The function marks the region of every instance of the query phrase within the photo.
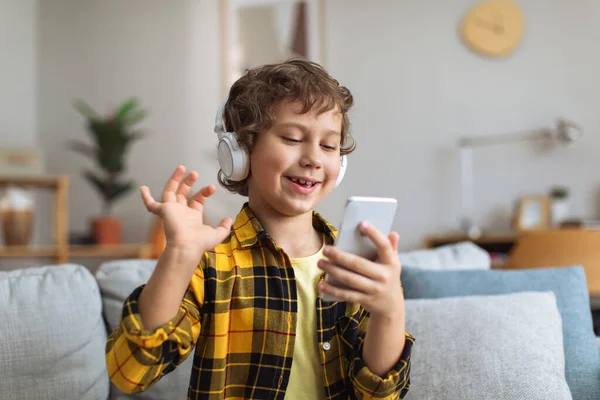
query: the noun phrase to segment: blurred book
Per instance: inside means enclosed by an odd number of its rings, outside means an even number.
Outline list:
[[[600,219],[588,218],[581,219],[571,219],[561,222],[560,227],[563,228],[574,228],[583,229],[600,230]]]
[[[508,258],[508,254],[507,253],[495,252],[489,252],[490,258],[490,263],[492,268],[501,268],[506,262]]]

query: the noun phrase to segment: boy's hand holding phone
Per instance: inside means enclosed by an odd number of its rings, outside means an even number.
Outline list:
[[[328,260],[320,260],[318,266],[330,276],[333,282],[339,283],[340,287],[325,280],[319,284],[319,290],[326,294],[344,301],[359,303],[372,315],[383,316],[389,316],[397,314],[402,306],[401,299],[401,284],[400,280],[401,266],[397,252],[399,237],[396,232],[392,232],[387,236],[366,221],[360,224],[360,231],[369,238],[377,248],[377,258],[373,261],[331,246],[325,248],[324,253]]]

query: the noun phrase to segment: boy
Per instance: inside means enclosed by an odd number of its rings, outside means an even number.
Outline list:
[[[205,200],[215,192],[215,186],[204,187],[188,200],[188,193],[199,175],[193,171],[186,176],[184,167],[177,168],[163,189],[162,202],[154,201],[147,187],[140,188],[147,210],[162,217],[167,243],[151,277],[125,300],[121,322],[108,339],[106,350],[107,369],[113,383],[126,392],[143,391],[184,361],[196,347],[188,394],[189,399],[366,399],[400,399],[408,392],[412,337],[405,333],[404,301],[400,283],[400,265],[397,255],[398,234],[385,235],[364,223],[360,229],[379,247],[378,260],[370,261],[332,248],[337,231],[313,209],[334,188],[341,168],[340,157],[352,151],[347,113],[354,101],[350,93],[318,65],[301,59],[251,69],[231,87],[222,120],[248,156],[249,170],[236,177],[219,172],[219,182],[229,190],[249,197],[234,221],[226,217],[216,229],[202,223]],[[326,272],[346,287],[334,287],[321,279]],[[330,294],[344,301],[324,302],[318,292]]]

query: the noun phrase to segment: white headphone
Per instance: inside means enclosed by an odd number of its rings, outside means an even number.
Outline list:
[[[229,96],[229,92],[220,105],[216,115],[214,131],[218,136],[218,159],[222,173],[227,180],[234,181],[240,181],[248,177],[250,162],[247,150],[238,144],[236,132],[227,132],[223,122],[225,106]],[[347,158],[345,154],[340,159],[341,167],[335,186],[336,187],[341,183],[345,174],[347,166]]]

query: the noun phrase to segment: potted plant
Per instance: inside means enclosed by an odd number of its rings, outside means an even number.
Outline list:
[[[129,148],[132,143],[142,137],[142,133],[133,128],[146,117],[146,111],[141,108],[136,98],[130,98],[120,104],[113,113],[107,116],[100,115],[85,102],[79,99],[74,102],[74,108],[86,118],[88,131],[91,135],[94,144],[90,145],[74,140],[67,143],[70,149],[93,159],[101,170],[100,174],[87,170],[83,171],[83,176],[96,190],[102,198],[103,204],[102,214],[92,220],[92,232],[98,244],[116,244],[121,242],[121,224],[119,219],[111,214],[112,208],[116,200],[123,198],[134,186],[133,181],[122,180],[121,176],[126,169],[125,160]]]
[[[551,220],[553,226],[559,226],[563,222],[569,218],[569,204],[568,200],[569,196],[569,191],[567,187],[561,186],[556,186],[550,189],[551,211]]]

